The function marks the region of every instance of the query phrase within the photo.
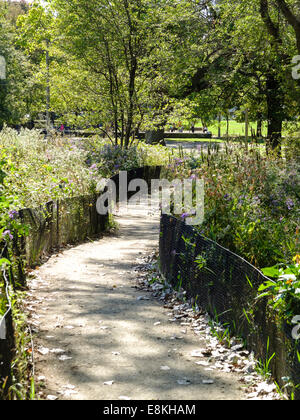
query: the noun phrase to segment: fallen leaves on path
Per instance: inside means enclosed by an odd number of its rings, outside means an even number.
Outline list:
[[[112,379],[111,381],[107,381],[103,383],[103,385],[107,386],[111,386],[115,383],[114,382]]]
[[[168,366],[162,366],[161,365],[160,370],[165,371],[166,371],[170,370],[170,367]]]
[[[247,399],[277,400],[282,398],[276,391],[276,386],[271,382],[266,382],[256,371],[256,362],[253,354],[244,349],[244,344],[238,339],[234,337],[229,338],[225,333],[225,329],[222,325],[215,322],[206,314],[204,314],[190,302],[186,298],[185,290],[175,291],[172,286],[163,279],[158,271],[156,255],[139,258],[138,265],[133,269],[138,272],[139,278],[137,288],[151,293],[152,297],[162,301],[165,309],[172,310],[167,314],[169,323],[180,323],[181,326],[185,327],[184,334],[186,334],[188,329],[201,339],[206,341],[206,347],[193,350],[189,353],[190,358],[201,359],[194,363],[206,371],[211,371],[218,370],[227,373],[236,373],[240,375],[240,381],[248,386],[245,389]],[[187,378],[177,380],[178,385],[189,385],[190,383]],[[211,379],[202,379],[203,385],[211,385],[215,382]],[[170,340],[180,339],[181,337],[171,336]],[[145,296],[140,296],[137,300],[145,299]],[[158,321],[153,325],[159,325]],[[218,337],[224,337],[222,340]]]

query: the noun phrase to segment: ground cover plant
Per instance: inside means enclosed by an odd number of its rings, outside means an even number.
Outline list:
[[[197,227],[200,233],[236,253],[260,269],[266,269],[265,274],[274,278],[274,282],[261,287],[259,292],[265,296],[270,295],[272,301],[282,314],[286,315],[290,318],[299,311],[300,290],[299,285],[299,271],[295,265],[299,264],[299,230],[300,220],[299,216],[300,200],[300,170],[298,162],[295,158],[287,160],[274,155],[263,154],[259,148],[253,148],[246,152],[244,147],[231,143],[226,143],[225,150],[211,149],[208,154],[201,153],[179,158],[169,165],[170,177],[177,178],[205,179],[205,217],[203,225]]]
[[[244,257],[250,262],[261,268],[281,262],[289,263],[296,254],[298,245],[299,221],[299,167],[296,161],[286,161],[278,158],[264,155],[257,149],[251,149],[247,154],[244,148],[233,144],[226,144],[226,149],[222,151],[213,149],[207,154],[196,155],[179,158],[169,168],[173,177],[204,178],[205,182],[205,220],[200,229],[203,234]]]
[[[123,149],[118,145],[113,145],[107,140],[96,137],[92,139],[76,139],[57,137],[46,138],[35,130],[23,130],[19,133],[13,129],[5,128],[0,134],[0,150],[2,165],[2,170],[5,175],[5,183],[6,195],[14,198],[14,204],[12,210],[19,208],[35,207],[51,200],[86,195],[95,192],[97,183],[102,177],[109,177],[121,170],[128,170],[145,165],[159,165],[169,162],[169,152],[161,146],[153,146],[142,143],[133,146],[127,149]]]

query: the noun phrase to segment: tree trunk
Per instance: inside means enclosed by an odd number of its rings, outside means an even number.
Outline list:
[[[249,112],[248,108],[246,108],[245,113],[245,147],[247,152],[249,148],[248,144],[249,136]]]
[[[226,124],[227,122],[226,127],[226,136],[228,140],[229,136],[229,115],[227,112],[226,119]]]
[[[262,114],[259,112],[257,115],[257,138],[261,138],[262,136]]]
[[[281,85],[279,81],[274,74],[269,74],[267,77],[266,87],[267,89],[267,96],[268,118],[268,124],[267,147],[268,152],[270,147],[273,151],[277,149],[280,155],[281,145],[282,130],[283,118],[283,94],[281,89]]]
[[[221,114],[219,114],[218,117],[218,138],[221,138]]]
[[[297,48],[300,55],[300,21],[299,17],[295,14],[294,14],[292,10],[286,2],[285,0],[276,0],[278,6],[285,17],[289,23],[294,29],[296,37],[296,40]]]

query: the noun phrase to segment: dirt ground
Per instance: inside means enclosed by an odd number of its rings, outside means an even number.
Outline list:
[[[34,339],[35,374],[41,399],[96,400],[244,400],[246,393],[238,374],[204,369],[190,354],[205,345],[204,339],[182,326],[180,322],[170,322],[169,310],[157,299],[136,288],[138,274],[133,268],[138,257],[145,255],[157,248],[159,235],[159,213],[152,213],[144,206],[129,209],[129,213],[121,209],[116,219],[120,227],[115,234],[68,249],[52,257],[34,273],[35,277],[29,281],[30,290],[28,307],[32,324],[37,332]]]

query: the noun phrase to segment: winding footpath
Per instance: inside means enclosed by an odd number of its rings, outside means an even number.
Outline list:
[[[126,213],[120,209],[116,218],[120,228],[115,233],[98,240],[67,249],[51,258],[41,267],[34,272],[29,284],[29,302],[30,321],[36,332],[34,340],[35,375],[41,399],[94,400],[244,400],[246,394],[238,374],[215,370],[208,372],[202,365],[196,365],[191,353],[205,345],[204,340],[189,330],[184,331],[179,322],[170,322],[170,310],[164,307],[164,303],[155,298],[149,293],[142,292],[137,287],[138,274],[134,269],[137,259],[152,252],[158,246],[159,230],[159,213],[151,214],[146,206],[137,206]]]

